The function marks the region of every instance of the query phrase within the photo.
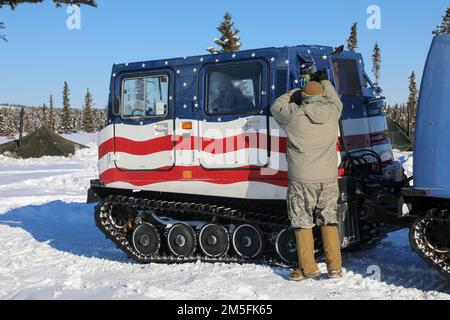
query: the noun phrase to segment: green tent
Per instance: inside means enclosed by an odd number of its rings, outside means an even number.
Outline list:
[[[409,138],[406,131],[394,121],[390,119],[387,119],[388,129],[388,136],[390,140],[392,147],[392,148],[401,150],[402,151],[410,151],[413,149],[413,145],[411,140]]]
[[[87,147],[69,140],[43,127],[29,134],[22,139],[22,143],[20,149],[18,146],[18,141],[13,141],[0,145],[0,154],[8,153],[15,157],[24,158],[39,158],[45,156],[69,156],[70,154],[74,154],[77,149],[85,148]]]

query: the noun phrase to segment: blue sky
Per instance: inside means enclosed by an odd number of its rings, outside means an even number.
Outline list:
[[[396,0],[355,0],[279,1],[229,0],[225,1],[203,0],[190,1],[164,0],[97,0],[98,8],[81,7],[81,30],[70,30],[66,28],[67,13],[65,8],[56,8],[50,0],[41,5],[20,5],[14,12],[7,7],[0,8],[0,20],[7,24],[2,33],[7,35],[8,43],[0,42],[0,103],[5,102],[35,105],[47,102],[50,94],[54,95],[57,107],[61,105],[61,94],[63,81],[69,81],[72,105],[80,108],[87,87],[91,89],[97,106],[106,105],[111,67],[114,62],[126,62],[202,54],[217,35],[216,28],[226,10],[231,12],[236,25],[241,31],[242,49],[276,46],[306,44],[345,45],[352,21],[357,21],[359,25],[359,50],[365,58],[367,72],[371,75],[371,56],[374,43],[378,41],[381,48],[382,58],[382,73],[381,84],[388,102],[402,102],[406,100],[409,73],[413,70],[418,74],[419,83],[432,36],[430,31],[440,23],[446,7],[450,4],[448,0],[418,1]],[[374,4],[381,8],[381,30],[370,30],[366,27],[367,7]]]

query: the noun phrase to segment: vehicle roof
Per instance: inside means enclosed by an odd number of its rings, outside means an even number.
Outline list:
[[[154,67],[159,65],[163,67],[172,65],[173,66],[191,65],[191,64],[212,62],[227,61],[235,59],[239,60],[252,58],[265,57],[269,57],[272,55],[286,55],[287,60],[289,57],[289,53],[293,52],[314,55],[312,56],[323,55],[330,55],[336,48],[331,46],[311,45],[298,45],[296,46],[271,47],[243,50],[230,53],[209,54],[171,58],[165,59],[147,60],[134,62],[122,63],[115,63],[113,67],[113,72],[129,70],[136,70],[137,68]],[[354,58],[360,58],[361,54],[351,51],[344,51],[342,54],[343,57]]]

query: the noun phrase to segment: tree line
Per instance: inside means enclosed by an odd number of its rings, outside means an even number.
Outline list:
[[[13,137],[19,132],[20,114],[21,107],[25,109],[23,123],[25,133],[32,132],[42,127],[45,127],[55,132],[62,133],[89,132],[96,132],[104,126],[107,118],[107,112],[106,108],[95,108],[92,95],[89,89],[87,89],[84,100],[83,108],[72,108],[70,100],[70,91],[68,83],[64,81],[62,108],[55,107],[53,95],[50,95],[48,105],[45,103],[38,107],[6,104],[0,105],[0,135]]]
[[[414,139],[414,135],[416,118],[416,114],[418,101],[419,91],[417,87],[416,76],[414,70],[409,77],[409,94],[407,102],[402,104],[387,105],[384,110],[387,117],[396,123],[406,132],[412,142]]]
[[[409,95],[406,103],[401,104],[387,105],[384,110],[387,117],[396,123],[405,130],[411,140],[413,140],[415,128],[417,104],[418,104],[419,91],[417,87],[416,75],[413,70],[408,78],[409,82],[408,87]],[[380,81],[381,71],[381,51],[378,42],[376,42],[373,48],[372,59],[372,70],[375,80],[375,85],[378,86]],[[442,22],[432,32],[433,35],[441,35],[450,34],[450,6],[448,6],[442,18]],[[347,39],[347,46],[349,50],[353,51],[358,47],[357,28],[357,22],[353,22],[349,36]]]
[[[416,115],[416,111],[418,99],[418,92],[415,73],[413,70],[409,78],[409,95],[407,103],[401,104],[387,105],[384,109],[386,116],[401,126],[407,133],[412,140],[414,133]],[[230,13],[226,12],[222,21],[217,28],[221,38],[214,39],[214,43],[219,47],[218,49],[211,47],[207,48],[207,51],[213,54],[238,51],[242,45],[238,36],[239,30],[235,27]],[[378,87],[380,83],[381,73],[381,51],[379,43],[375,42],[372,55],[372,72],[375,80],[374,85]],[[357,22],[353,22],[351,27],[349,36],[347,39],[347,49],[354,52],[358,47],[358,26]],[[433,35],[450,34],[450,5],[443,18],[442,24],[433,31]]]
[[[53,104],[53,98],[50,96],[49,107],[44,105],[37,110],[27,108],[25,120],[25,131],[37,128],[39,126],[44,126],[61,133],[84,131],[91,132],[99,129],[103,124],[106,118],[106,110],[93,108],[93,100],[88,88],[86,95],[83,110],[70,108],[70,92],[67,82],[65,82],[63,92],[63,109],[54,109]],[[385,109],[386,115],[406,130],[411,138],[414,133],[418,93],[415,71],[412,71],[409,77],[409,95],[407,103],[403,104],[387,105]],[[231,14],[227,11],[217,29],[221,37],[213,40],[218,49],[210,47],[206,50],[212,54],[238,51],[241,47],[241,41],[238,35],[239,31],[234,25]],[[18,106],[0,108],[0,134],[14,135],[17,131],[18,115]],[[381,75],[381,50],[377,41],[373,46],[372,61],[372,71],[375,81],[374,85],[379,86]],[[442,20],[441,24],[432,31],[433,35],[450,34],[450,6],[448,6]],[[351,27],[350,34],[346,41],[348,50],[355,51],[358,47],[358,25],[355,21]],[[90,6],[97,6],[94,0],[52,0],[56,5],[67,4],[82,4]],[[19,3],[41,3],[43,0],[0,0],[0,8],[4,5],[8,5],[14,9]],[[0,29],[4,29],[4,24],[0,21]],[[5,36],[0,34],[0,39],[6,40]],[[7,109],[12,110],[10,115]]]
[[[384,109],[386,116],[395,122],[404,129],[412,140],[414,135],[416,116],[416,112],[419,92],[417,86],[416,75],[413,70],[409,77],[409,94],[407,102],[402,104],[388,105]],[[234,25],[231,14],[226,12],[221,23],[216,27],[221,37],[214,40],[215,45],[219,47],[218,49],[211,47],[207,48],[207,51],[213,54],[232,52],[240,50],[241,42],[238,35],[239,31]],[[381,51],[379,43],[375,41],[372,54],[372,72],[375,80],[374,85],[378,87],[380,85],[381,71]],[[432,31],[433,35],[437,35],[450,34],[450,6],[448,6],[442,20],[442,23]],[[354,52],[358,47],[358,23],[353,21],[347,41],[347,49]]]

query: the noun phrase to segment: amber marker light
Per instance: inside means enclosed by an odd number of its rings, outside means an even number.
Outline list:
[[[188,130],[192,130],[192,122],[183,122],[182,125],[182,129]]]
[[[192,179],[192,171],[188,170],[184,170],[186,171],[183,171],[182,176],[183,174],[183,179]]]

